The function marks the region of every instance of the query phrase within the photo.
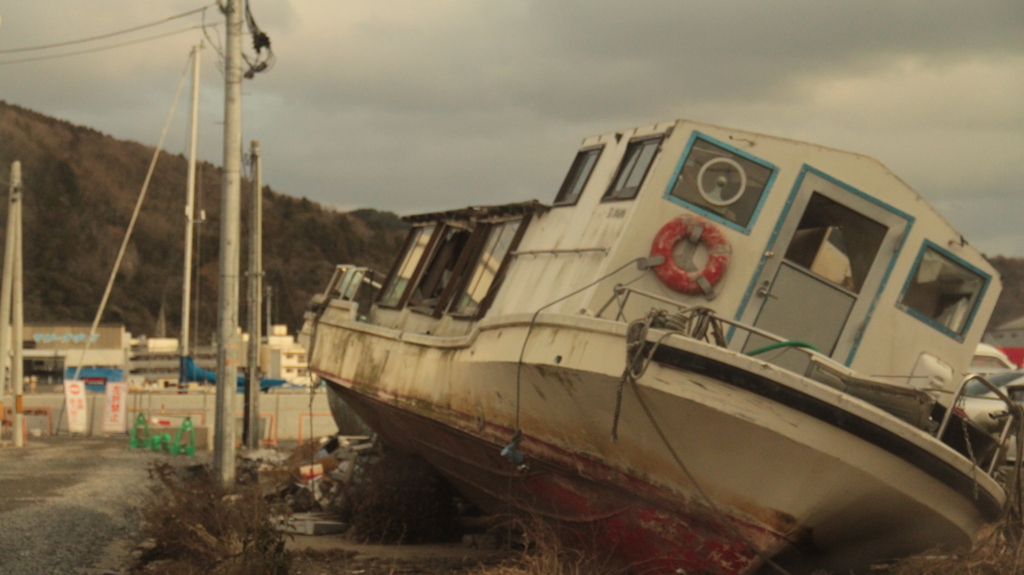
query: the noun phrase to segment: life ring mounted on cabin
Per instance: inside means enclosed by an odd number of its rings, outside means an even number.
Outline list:
[[[693,295],[704,295],[709,298],[713,297],[713,289],[721,280],[727,270],[731,254],[731,246],[722,231],[704,218],[687,214],[669,221],[657,233],[652,244],[651,257],[662,256],[665,262],[652,268],[664,285],[677,292]],[[696,246],[702,243],[707,251],[707,262],[703,268],[688,270],[684,269],[674,260],[673,255],[676,245],[682,241],[686,241]]]

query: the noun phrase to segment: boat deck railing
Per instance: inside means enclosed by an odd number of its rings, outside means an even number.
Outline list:
[[[945,443],[943,438],[948,429],[958,402],[964,398],[967,385],[974,380],[979,381],[1007,405],[1007,413],[1002,429],[998,432],[997,448],[988,456],[983,457],[983,461],[975,461],[969,436],[964,437],[969,457],[973,463],[990,475],[994,473],[999,465],[1005,458],[1005,448],[1008,437],[1024,418],[1022,407],[1016,403],[999,388],[979,374],[969,374],[958,385],[940,423],[930,434]],[[834,360],[805,343],[793,341],[773,333],[739,321],[724,317],[705,308],[705,313],[713,320],[770,340],[773,344],[746,354],[755,356],[760,352],[781,347],[794,348],[815,360],[829,364],[835,364]],[[602,306],[596,315],[601,318],[608,308],[617,303],[615,321],[630,321],[625,315],[625,309],[631,294],[674,307],[680,311],[691,310],[699,306],[691,306],[666,297],[620,284],[615,286],[612,297]]]
[[[620,284],[615,286],[613,296],[601,307],[596,316],[600,318],[609,306],[617,301],[619,305],[616,313],[616,320],[628,321],[624,314],[624,310],[629,298],[633,294],[673,306],[680,310],[692,309],[694,307],[666,297]],[[721,316],[713,311],[709,311],[709,315],[719,322],[768,339],[778,344],[787,344],[793,341],[773,333],[742,322]],[[812,346],[806,344],[792,347],[810,356],[822,358],[831,362],[829,357],[822,354]]]
[[[984,375],[974,373],[966,375],[958,386],[937,430],[935,436],[941,439],[948,428],[956,407],[961,399],[968,397],[965,392],[969,382],[977,380],[1007,405],[1007,412],[1003,426],[999,433],[997,445],[1000,447],[993,453],[989,464],[984,468],[989,475],[993,474],[1001,459],[1002,452],[1010,433],[1024,415],[1021,406],[1014,401],[999,387],[991,383]]]

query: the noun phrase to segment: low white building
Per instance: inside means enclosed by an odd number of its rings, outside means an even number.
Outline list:
[[[47,323],[43,324],[27,324],[24,328],[24,366],[27,385],[31,386],[36,383],[47,384],[58,384],[71,377],[79,366],[84,367],[80,378],[87,379],[118,381],[123,380],[128,362],[131,343],[131,335],[122,324],[100,324],[88,345],[91,324],[67,324]]]
[[[298,385],[310,385],[311,381],[308,368],[308,357],[307,350],[297,342],[295,336],[288,334],[286,325],[273,325],[270,333],[261,347],[261,370],[264,378],[285,380],[290,383]]]

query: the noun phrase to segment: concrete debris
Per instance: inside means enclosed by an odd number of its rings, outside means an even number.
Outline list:
[[[347,524],[337,520],[334,515],[325,513],[295,513],[286,521],[284,521],[281,528],[284,532],[303,535],[322,535],[335,534],[343,532],[347,529]]]
[[[380,457],[375,439],[368,436],[344,436],[340,435],[301,445],[291,455],[270,449],[261,449],[243,454],[239,463],[240,472],[258,480],[266,495],[284,501],[298,519],[282,523],[281,529],[286,532],[313,535],[342,532],[348,527],[340,518],[352,484],[358,483],[361,469]]]
[[[277,464],[282,464],[288,459],[288,455],[272,448],[261,448],[254,450],[247,450],[240,453],[239,457],[244,460],[255,461]]]

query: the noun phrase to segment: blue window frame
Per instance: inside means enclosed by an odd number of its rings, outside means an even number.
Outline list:
[[[898,302],[898,307],[941,332],[959,341],[963,341],[965,333],[969,330],[979,303],[983,298],[992,277],[929,240],[924,242],[911,273],[905,284]]]
[[[694,130],[666,190],[665,198],[682,205],[729,227],[748,234],[757,217],[777,172],[774,165]]]

